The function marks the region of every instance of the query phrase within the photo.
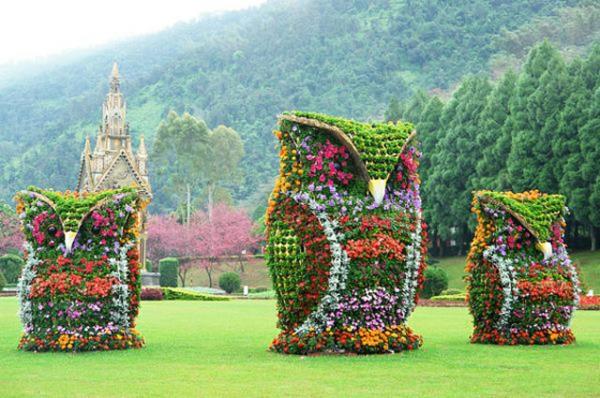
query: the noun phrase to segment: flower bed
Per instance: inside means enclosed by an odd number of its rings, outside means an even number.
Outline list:
[[[96,194],[61,193],[30,188],[17,194],[17,210],[21,218],[26,239],[25,250],[26,262],[18,286],[21,320],[25,329],[18,348],[31,351],[81,351],[138,348],[145,342],[135,328],[135,319],[138,313],[140,293],[140,269],[138,245],[139,214],[145,205],[133,188],[106,191]]]
[[[410,124],[364,124],[320,114],[294,112],[280,118],[281,130],[274,132],[281,142],[280,173],[267,210],[267,259],[278,304],[278,326],[283,330],[270,347],[274,351],[296,354],[322,352],[372,354],[416,349],[423,343],[421,338],[404,325],[418,299],[418,290],[423,281],[424,260],[427,236],[422,218],[417,169],[420,155],[413,143]]]
[[[516,344],[567,344],[573,342],[575,338],[569,327],[573,312],[578,304],[579,284],[576,270],[570,260],[563,240],[564,226],[563,215],[566,211],[564,197],[559,195],[548,195],[535,191],[521,193],[481,191],[474,194],[473,211],[477,216],[478,224],[467,261],[469,306],[474,319],[474,332],[471,341],[477,343]]]
[[[589,296],[585,295],[587,296],[580,296],[579,309],[586,310],[600,310],[600,296]]]

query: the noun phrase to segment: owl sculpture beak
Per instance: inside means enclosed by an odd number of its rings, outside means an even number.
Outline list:
[[[370,192],[373,197],[376,204],[379,205],[384,199],[387,182],[387,179],[370,179],[368,184],[368,188]]]
[[[552,255],[553,249],[552,251],[552,246],[550,242],[537,242],[536,244],[536,248],[542,252],[544,256],[544,260],[545,260],[549,259]]]
[[[66,253],[69,254],[71,253],[73,244],[77,234],[76,232],[69,231],[65,233],[65,241]]]

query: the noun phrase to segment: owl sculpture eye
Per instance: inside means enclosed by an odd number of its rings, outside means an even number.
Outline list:
[[[269,202],[268,215],[268,262],[278,301],[279,327],[283,330],[270,347],[276,351],[301,354],[317,351],[376,353],[413,349],[420,346],[421,338],[404,325],[416,303],[425,263],[426,234],[420,208],[418,167],[418,153],[412,141],[414,135],[410,124],[364,124],[324,115],[297,112],[283,115],[280,120],[280,131],[275,132],[281,142],[280,174]]]
[[[469,303],[475,326],[472,341],[478,343],[517,344],[566,344],[575,340],[569,326],[571,318],[578,301],[579,285],[576,271],[569,258],[563,239],[563,216],[565,209],[565,198],[560,195],[548,195],[535,191],[521,193],[482,191],[475,193],[472,210],[477,214],[478,224],[467,262],[468,274]]]
[[[139,211],[143,205],[135,190],[128,188],[92,194],[59,193],[32,188],[16,195],[18,210],[22,218],[26,240],[26,263],[18,287],[24,333],[19,348],[35,351],[77,351],[119,349],[142,346],[143,340],[135,329],[135,320],[138,310],[139,297],[138,224]]]

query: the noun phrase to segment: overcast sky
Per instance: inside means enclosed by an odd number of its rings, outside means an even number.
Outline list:
[[[165,0],[161,1],[145,0],[102,0],[98,1],[84,0],[7,0],[0,3],[0,64],[34,59],[75,49],[87,48],[124,38],[162,30],[180,21],[188,21],[202,14],[247,8],[262,3],[266,0]]]

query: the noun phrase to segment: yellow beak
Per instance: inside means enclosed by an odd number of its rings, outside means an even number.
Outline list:
[[[536,248],[541,251],[544,255],[544,260],[546,260],[551,257],[553,252],[551,243],[549,242],[543,242],[543,243],[538,241],[536,244]]]
[[[387,183],[387,178],[385,179],[370,179],[369,181],[368,188],[370,192],[373,197],[376,204],[381,204],[385,195],[385,191]]]
[[[71,253],[72,247],[73,244],[77,234],[76,232],[68,231],[65,234],[65,241],[66,253],[69,254]]]

